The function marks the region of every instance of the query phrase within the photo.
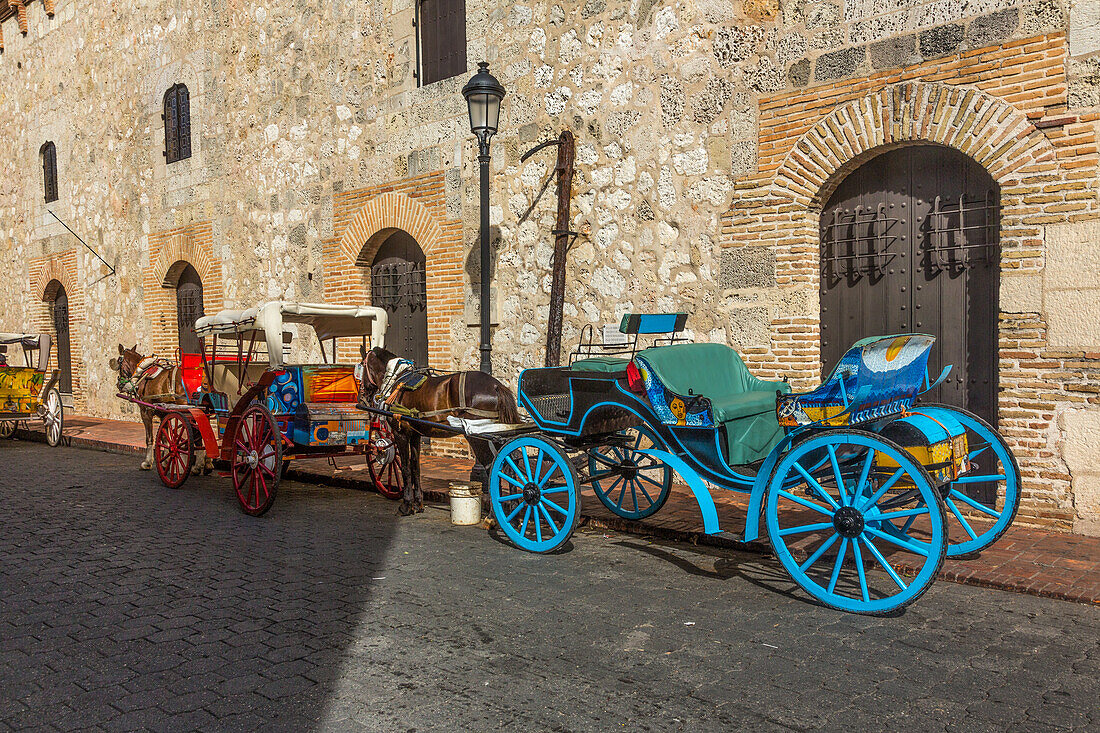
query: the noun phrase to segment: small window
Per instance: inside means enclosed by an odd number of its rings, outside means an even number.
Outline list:
[[[48,203],[58,200],[58,193],[56,159],[56,150],[55,145],[52,141],[46,143],[41,147],[40,152],[43,168],[43,178],[45,202]]]
[[[191,130],[189,110],[189,92],[184,84],[176,84],[166,92],[164,99],[165,147],[164,153],[167,163],[171,163],[191,157]]]
[[[425,85],[462,74],[466,71],[466,21],[464,0],[419,0],[418,7],[419,85]]]

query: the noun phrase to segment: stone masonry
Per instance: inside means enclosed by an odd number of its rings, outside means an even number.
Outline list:
[[[497,295],[493,366],[506,381],[542,359],[548,307],[554,211],[552,150],[520,163],[521,153],[568,127],[578,139],[572,228],[581,233],[569,253],[563,344],[570,349],[584,324],[615,322],[624,311],[687,310],[692,337],[736,345],[756,373],[806,387],[819,378],[818,221],[823,204],[848,172],[889,147],[925,141],[958,148],[984,166],[1001,186],[1000,425],[1017,452],[1025,478],[1023,521],[1100,534],[1100,460],[1088,448],[1100,432],[1100,294],[1090,274],[1100,257],[1096,138],[1100,127],[1100,24],[1089,0],[584,0],[505,3],[467,0],[467,72],[483,59],[508,90],[492,152],[493,286]],[[274,298],[367,303],[370,259],[391,231],[410,232],[427,255],[430,362],[441,369],[477,365],[477,331],[466,323],[480,277],[476,151],[460,90],[470,73],[418,87],[413,0],[152,3],[141,8],[76,0],[0,0],[0,291],[0,330],[49,329],[49,304],[60,282],[70,297],[75,399],[80,410],[115,416],[133,413],[113,397],[114,378],[105,365],[121,341],[169,354],[176,346],[174,287],[185,262],[200,272],[206,312]],[[189,89],[193,156],[166,165],[161,100],[179,82]],[[49,139],[57,146],[59,201],[44,203],[39,148]],[[56,213],[117,269],[113,276],[46,211]]]

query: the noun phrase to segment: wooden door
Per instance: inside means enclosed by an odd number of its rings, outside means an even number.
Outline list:
[[[384,242],[375,257],[371,269],[372,305],[386,309],[389,319],[385,342],[387,348],[399,356],[413,360],[418,365],[427,366],[428,360],[426,278],[426,257],[414,238],[402,231],[397,231]]]
[[[59,391],[64,394],[71,394],[73,390],[71,355],[70,326],[67,294],[63,286],[59,286],[52,307],[52,319],[56,337],[57,367],[59,371]]]

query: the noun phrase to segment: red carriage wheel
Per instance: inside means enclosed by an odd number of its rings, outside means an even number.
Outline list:
[[[281,477],[282,451],[282,435],[274,418],[267,409],[259,405],[253,405],[244,412],[233,437],[234,449],[231,465],[231,474],[241,510],[245,513],[254,516],[262,516],[272,505],[276,496],[276,490]]]
[[[404,485],[401,460],[397,450],[392,432],[386,422],[382,421],[372,426],[371,436],[368,442],[367,463],[373,485],[380,494],[389,499],[398,499],[403,495]]]
[[[159,476],[166,487],[174,489],[181,487],[190,474],[195,461],[195,454],[192,441],[191,428],[187,420],[179,414],[170,412],[163,416],[154,444],[154,460]]]

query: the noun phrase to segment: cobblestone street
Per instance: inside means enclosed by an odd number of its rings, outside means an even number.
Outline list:
[[[441,508],[404,520],[379,495],[285,481],[273,509],[260,520],[242,515],[226,478],[194,478],[178,491],[168,491],[132,457],[0,441],[0,650],[0,729],[303,730],[655,730],[888,729],[977,731],[1095,729],[1100,677],[1100,608],[940,582],[899,618],[846,616],[814,605],[788,582],[778,564],[765,556],[663,543],[601,531],[579,531],[561,555],[534,556],[516,550],[477,528],[453,528]]]

